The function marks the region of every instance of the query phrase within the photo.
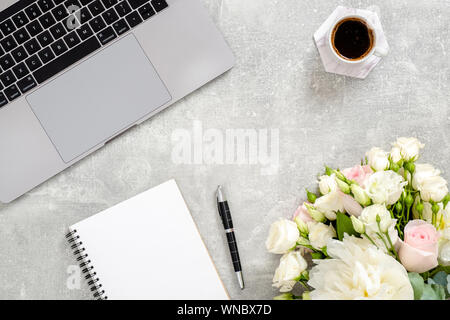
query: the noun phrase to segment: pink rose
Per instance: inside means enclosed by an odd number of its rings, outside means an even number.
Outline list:
[[[342,193],[344,192],[339,191],[340,196],[342,200],[344,208],[347,213],[356,217],[360,216],[363,209],[361,205],[352,197],[349,195]]]
[[[303,203],[302,205],[298,207],[294,214],[293,218],[294,220],[297,216],[298,217],[305,223],[314,221],[308,211],[305,205]]]
[[[351,168],[349,168],[342,170],[342,172],[346,178],[350,180],[354,180],[356,182],[362,187],[364,188],[364,183],[370,176],[373,172],[369,165],[362,166],[358,165]]]
[[[411,272],[423,273],[437,266],[438,264],[437,257],[438,259],[438,243],[439,235],[434,226],[427,222],[422,220],[411,220],[406,226],[404,230],[404,240],[401,244],[399,252],[399,257],[401,262],[406,269]]]

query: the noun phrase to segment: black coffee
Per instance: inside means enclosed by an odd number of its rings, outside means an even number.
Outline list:
[[[351,60],[356,60],[364,58],[370,51],[373,45],[373,31],[367,26],[365,22],[357,18],[349,18],[343,20],[337,24],[332,33],[332,43],[335,50],[341,57]]]

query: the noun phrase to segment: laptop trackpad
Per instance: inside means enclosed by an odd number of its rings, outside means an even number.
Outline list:
[[[28,96],[27,99],[32,109],[65,162],[69,162],[101,143],[106,141],[116,134],[171,100],[171,96],[146,55],[133,35],[129,35],[70,70]]]

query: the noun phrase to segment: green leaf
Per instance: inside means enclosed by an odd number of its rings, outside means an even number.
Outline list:
[[[440,271],[434,275],[433,280],[435,283],[440,285],[444,287],[444,288],[447,287],[448,282],[447,281],[447,275],[444,271]]]
[[[344,238],[344,234],[346,233],[349,235],[358,235],[358,234],[354,229],[350,217],[343,213],[339,212],[337,214],[336,224],[338,239],[341,240]]]
[[[413,288],[414,292],[414,298],[415,300],[419,300],[422,298],[424,290],[425,284],[423,278],[417,273],[409,272],[411,273],[408,273],[409,280]]]
[[[432,285],[428,284],[424,286],[424,288],[423,293],[420,299],[421,300],[438,300],[438,296],[436,292],[433,290]]]
[[[443,271],[447,273],[448,274],[450,274],[450,266],[445,266],[439,265],[439,266],[435,268],[432,272],[433,275],[437,273],[438,272]]]
[[[447,287],[447,299],[450,295],[450,275],[447,275],[447,284],[448,282]]]
[[[422,300],[445,300],[445,291],[444,287],[438,284],[426,284],[424,287],[423,293],[421,299]]]
[[[445,292],[445,288],[443,286],[438,284],[433,284],[435,285],[431,285],[436,294],[438,298],[438,300],[445,300],[446,295]]]
[[[324,255],[322,253],[318,252],[315,252],[311,253],[312,260],[313,259],[323,259],[324,257]]]

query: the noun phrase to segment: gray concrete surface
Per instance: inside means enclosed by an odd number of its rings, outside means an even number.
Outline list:
[[[173,177],[177,180],[227,288],[234,299],[269,299],[278,293],[271,286],[272,275],[279,258],[265,252],[264,243],[270,223],[281,216],[290,216],[304,197],[304,187],[313,187],[316,175],[325,165],[344,167],[358,162],[366,150],[375,145],[386,148],[398,136],[417,136],[427,145],[422,160],[433,162],[449,179],[448,161],[450,154],[450,117],[449,113],[450,89],[450,0],[408,1],[400,0],[366,1],[240,0],[203,0],[237,56],[237,65],[233,70],[71,168],[10,204],[0,206],[0,299],[90,299],[90,292],[83,283],[78,290],[67,286],[70,266],[75,264],[64,238],[68,226]],[[391,48],[390,53],[364,81],[325,73],[312,39],[312,34],[337,5],[371,8],[379,13]],[[212,164],[207,161],[191,164],[174,161],[172,135],[182,129],[194,134],[193,124],[201,124],[204,130],[213,129],[224,137],[228,129],[279,130],[279,166],[264,171],[264,166],[244,162],[240,164]],[[220,183],[226,187],[235,222],[247,287],[243,292],[238,289],[213,197],[215,186]]]

